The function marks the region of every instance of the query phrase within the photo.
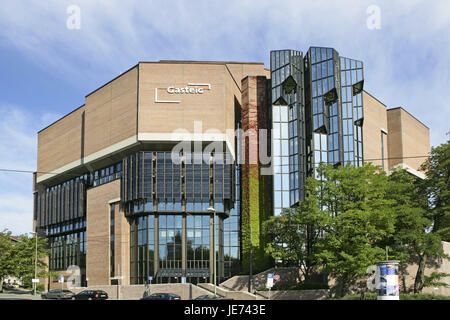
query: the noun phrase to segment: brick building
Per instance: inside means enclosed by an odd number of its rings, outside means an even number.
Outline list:
[[[218,283],[247,269],[250,238],[254,248],[255,268],[260,272],[271,264],[263,252],[265,240],[260,231],[262,222],[285,207],[294,206],[302,199],[305,178],[314,174],[315,164],[321,161],[336,164],[353,163],[360,166],[366,159],[389,169],[401,165],[416,174],[422,159],[415,158],[429,153],[429,129],[401,108],[389,109],[363,89],[363,62],[341,57],[334,49],[313,47],[305,54],[292,50],[272,51],[270,70],[263,63],[241,62],[178,61],[141,62],[86,96],[85,104],[38,132],[37,171],[34,175],[34,227],[40,235],[50,238],[49,268],[69,275],[67,268],[72,265],[80,267],[81,285],[112,285],[120,275],[122,284],[145,284],[152,277],[153,283],[176,283],[185,280],[190,283],[213,282],[215,262]]]

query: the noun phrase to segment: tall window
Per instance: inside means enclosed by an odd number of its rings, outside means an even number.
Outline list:
[[[381,152],[382,170],[385,170],[385,150],[384,152],[385,146],[384,141],[386,138],[386,134],[382,129],[381,132]]]
[[[111,204],[110,207],[110,277],[114,277],[115,275],[115,247],[114,249],[115,243],[115,204]]]
[[[159,267],[162,269],[182,269],[182,253],[181,249],[182,239],[182,215],[159,215]]]
[[[78,265],[82,270],[85,268],[86,246],[86,220],[82,219],[75,220],[53,225],[49,225],[46,229],[46,234],[49,240],[50,251],[49,264],[49,270],[65,270],[71,265]]]
[[[272,107],[273,117],[273,150],[272,150],[274,165],[274,211],[275,215],[280,215],[282,208],[287,208],[290,206],[289,193],[290,188],[289,181],[289,145],[288,122],[288,106],[274,106]]]
[[[210,215],[187,215],[186,220],[187,235],[186,239],[187,255],[187,269],[204,270],[209,268],[210,235]]]

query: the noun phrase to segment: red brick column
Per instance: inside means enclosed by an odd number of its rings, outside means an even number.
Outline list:
[[[253,268],[255,272],[263,270],[268,267],[268,259],[264,252],[265,238],[262,234],[262,222],[267,218],[270,211],[270,195],[268,182],[270,177],[260,175],[259,150],[259,129],[267,129],[268,125],[267,120],[267,114],[269,109],[267,103],[267,78],[264,76],[246,76],[242,81],[242,100],[241,115],[242,127],[244,134],[241,140],[241,144],[243,144],[241,159],[245,159],[245,163],[241,163],[241,195],[242,255],[243,267],[244,271],[248,271],[249,263],[250,233],[250,226],[252,227],[253,261]]]

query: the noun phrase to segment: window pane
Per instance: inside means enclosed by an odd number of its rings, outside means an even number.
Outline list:
[[[288,124],[286,123],[281,123],[281,138],[284,139],[288,139],[289,135],[288,134]]]
[[[286,106],[282,106],[280,107],[280,111],[281,121],[283,122],[287,122],[288,120],[288,107]]]
[[[280,139],[280,124],[278,123],[274,123],[273,126],[273,139]]]
[[[290,205],[289,200],[289,191],[284,191],[283,194],[283,205],[284,207],[288,207]]]
[[[277,106],[273,106],[273,121],[275,121],[279,122],[280,120],[280,108]]]
[[[164,215],[160,215],[159,218],[159,227],[162,228],[166,228],[166,216]]]

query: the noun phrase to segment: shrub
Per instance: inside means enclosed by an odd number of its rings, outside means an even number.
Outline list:
[[[442,295],[438,295],[422,293],[418,293],[420,294],[400,294],[400,300],[450,300],[450,297]]]
[[[44,284],[38,284],[36,287],[37,292],[41,292],[45,291],[45,289]]]
[[[400,300],[450,300],[450,297],[442,295],[438,295],[421,293],[419,294],[400,294]],[[339,298],[330,298],[330,300],[360,300],[360,295],[349,295]],[[376,300],[377,298],[377,294],[375,293],[366,293],[365,296],[365,300]]]

